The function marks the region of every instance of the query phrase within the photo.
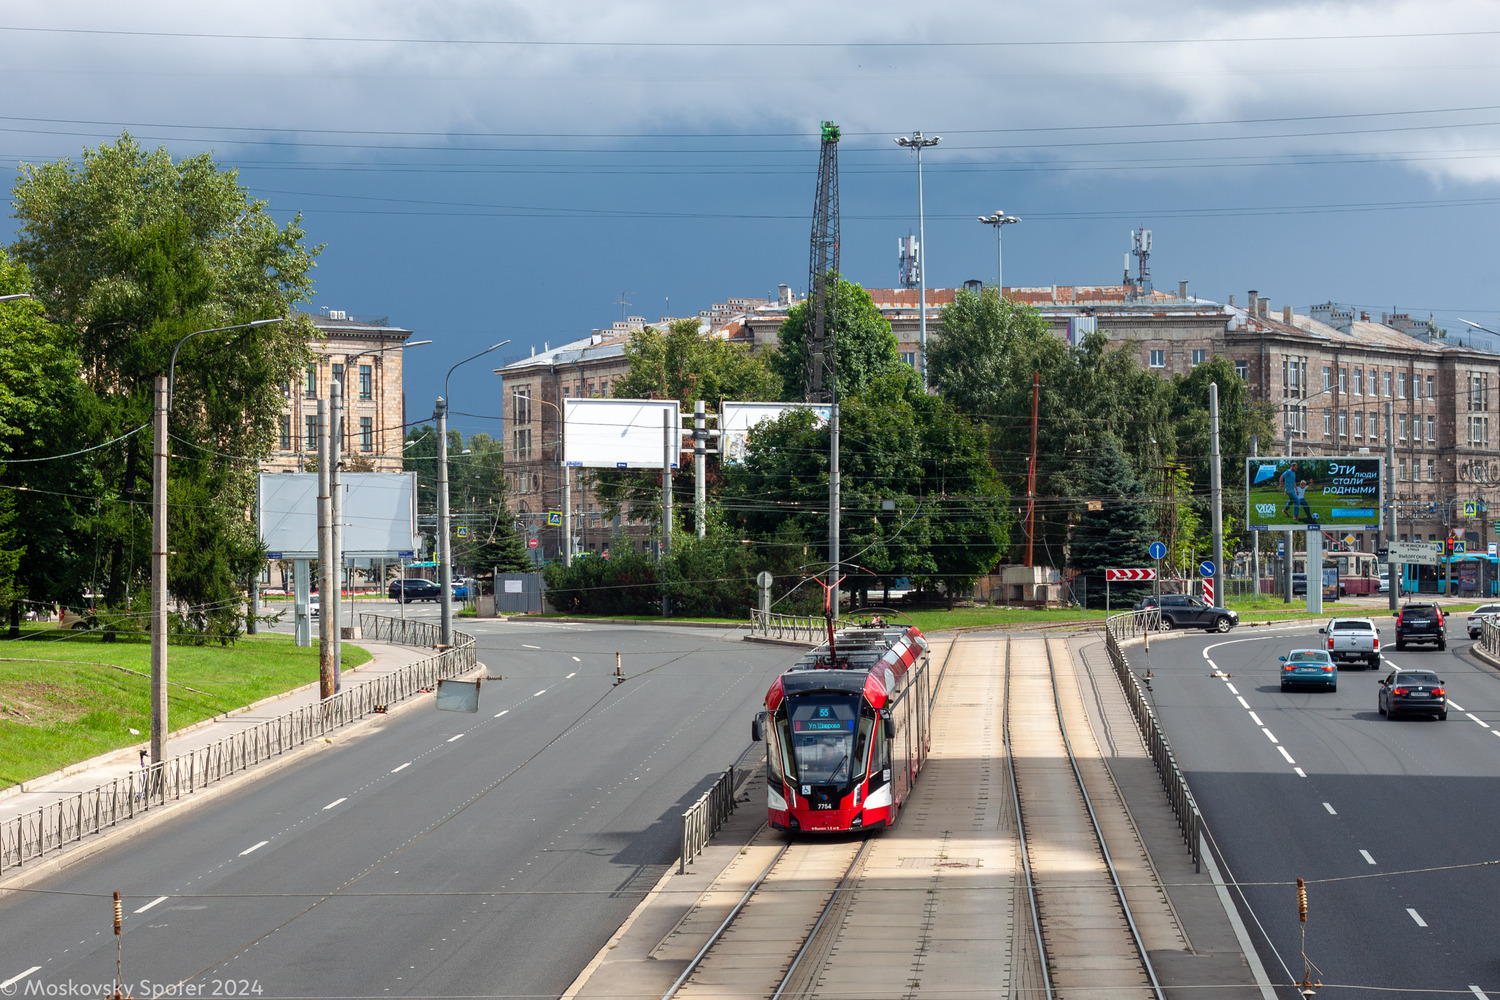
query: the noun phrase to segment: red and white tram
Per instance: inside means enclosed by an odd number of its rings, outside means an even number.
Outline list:
[[[930,749],[933,683],[928,666],[928,642],[916,627],[877,626],[848,628],[831,634],[830,641],[812,650],[773,683],[765,699],[765,710],[752,722],[752,738],[767,741],[769,823],[780,830],[828,832],[877,828],[893,824]]]

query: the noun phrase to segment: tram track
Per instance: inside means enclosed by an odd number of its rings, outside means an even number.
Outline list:
[[[1108,988],[1110,996],[1164,997],[1099,822],[1069,733],[1050,640],[1028,641],[1020,648],[1007,636],[1004,660],[1004,706],[1002,726],[1020,848],[1020,868],[1025,881],[1037,948],[1045,958],[1043,973],[1046,997],[1077,996],[1093,987]],[[1011,713],[1012,702],[1031,708],[1050,699],[1053,712]]]

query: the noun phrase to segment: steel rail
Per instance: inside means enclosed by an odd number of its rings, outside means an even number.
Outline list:
[[[740,899],[667,991],[660,1000],[671,1000],[742,910],[751,897],[790,848],[792,843],[788,842],[782,846],[762,872],[747,889]]]
[[[1004,672],[1005,684],[1002,717],[1002,738],[1008,769],[1015,813],[1017,834],[1024,875],[1027,888],[1038,955],[1046,996],[1050,1000],[1055,997],[1042,936],[1042,928],[1036,888],[1031,867],[1019,792],[1014,755],[1011,748],[1010,727],[1011,638],[1007,635]]]
[[[782,978],[781,982],[771,996],[770,1000],[781,1000],[801,961],[817,937],[825,920],[840,900],[840,896],[871,843],[870,839],[865,839],[856,852],[839,883],[831,894],[821,913]]]
[[[1103,858],[1116,894],[1154,993],[1158,1000],[1166,1000],[1135,922],[1120,879],[1111,857],[1068,735],[1062,709],[1056,671],[1050,641],[1043,640],[1047,656],[1058,723],[1071,766],[1102,853]]]

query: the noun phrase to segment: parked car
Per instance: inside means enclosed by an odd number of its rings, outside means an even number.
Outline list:
[[[313,594],[309,596],[308,611],[309,617],[313,619],[318,619],[320,615],[320,598],[318,594]]]
[[[1327,636],[1328,653],[1334,661],[1357,661],[1372,669],[1378,669],[1380,662],[1379,648],[1380,642],[1378,631],[1372,619],[1336,618],[1330,620],[1326,627],[1320,628],[1319,633]]]
[[[1389,571],[1388,567],[1380,570],[1378,590],[1379,593],[1388,593],[1390,584]]]
[[[1161,628],[1168,629],[1176,627],[1200,628],[1210,631],[1227,632],[1238,623],[1238,613],[1221,607],[1209,607],[1199,599],[1190,595],[1164,594],[1160,595],[1148,595],[1135,605],[1135,611],[1160,608]]]
[[[1409,643],[1435,643],[1440,651],[1446,649],[1445,619],[1440,606],[1435,603],[1408,602],[1401,608],[1396,621],[1396,649],[1401,650]]]
[[[1292,575],[1292,593],[1295,595],[1305,595],[1307,592],[1307,578],[1305,573],[1294,573]]]
[[[1469,639],[1479,639],[1481,632],[1481,627],[1483,619],[1500,613],[1500,604],[1494,603],[1482,605],[1469,614],[1466,622]]]
[[[1299,686],[1315,686],[1324,687],[1331,692],[1337,691],[1337,665],[1325,650],[1311,649],[1293,649],[1289,653],[1278,658],[1282,664],[1280,680],[1280,687],[1283,692]]]
[[[1415,713],[1435,715],[1438,720],[1447,720],[1446,692],[1442,681],[1431,671],[1397,669],[1380,682],[1377,699],[1377,711],[1392,720],[1400,713]]]
[[[392,580],[388,587],[388,597],[401,603],[410,603],[414,601],[427,601],[438,602],[441,598],[441,587],[435,582],[418,578]]]

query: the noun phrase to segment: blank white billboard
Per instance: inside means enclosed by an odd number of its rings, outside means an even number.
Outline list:
[[[342,538],[345,557],[399,558],[417,550],[416,513],[416,474],[412,472],[393,473],[342,473]],[[261,538],[274,559],[314,559],[318,558],[317,530],[317,473],[275,474],[262,473],[259,478],[259,522]]]
[[[678,401],[674,400],[651,400],[570,398],[563,401],[564,429],[564,462],[570,467],[662,469],[664,454],[664,413],[674,436],[670,466],[677,469],[681,443],[681,424]]]
[[[814,412],[818,426],[831,419],[831,406],[826,404],[789,403],[781,402],[726,402],[722,406],[720,417],[722,461],[726,464],[736,464],[743,461],[747,447],[749,431],[762,421],[774,421],[788,411],[795,409],[807,409]]]

